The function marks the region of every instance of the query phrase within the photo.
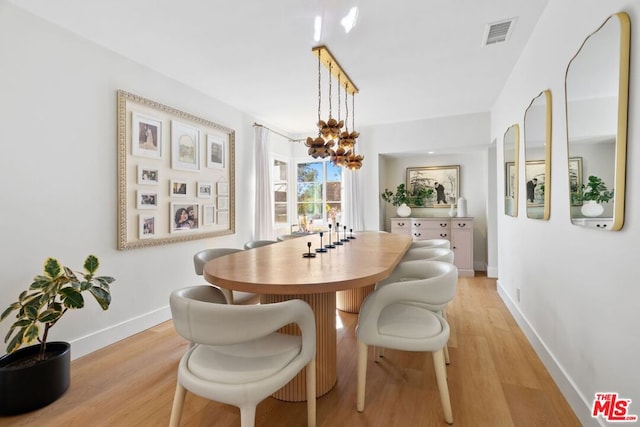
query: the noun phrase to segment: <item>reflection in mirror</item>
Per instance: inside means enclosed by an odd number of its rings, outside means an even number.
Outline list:
[[[551,166],[551,93],[548,89],[533,99],[525,113],[524,122],[525,171],[527,216],[530,218],[548,220],[550,212]]]
[[[517,207],[518,193],[518,162],[519,140],[519,126],[516,124],[510,127],[505,133],[503,142],[505,169],[505,214],[513,217],[517,217],[518,205]]]
[[[609,230],[621,230],[624,220],[625,167],[626,157],[630,30],[630,22],[627,13],[618,13],[608,18],[601,27],[588,37],[568,66],[565,83],[567,119],[567,132],[569,163],[569,179],[571,202],[571,219],[574,224]]]

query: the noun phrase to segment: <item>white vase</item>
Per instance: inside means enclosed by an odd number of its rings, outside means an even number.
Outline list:
[[[458,200],[457,217],[467,217],[467,202],[465,198],[461,196]]]
[[[409,217],[411,214],[411,208],[404,203],[397,207],[397,215],[401,217]]]
[[[451,217],[455,217],[456,212],[455,205],[453,204],[451,204],[450,209],[448,212],[448,216]]]
[[[581,209],[581,213],[586,217],[596,217],[600,216],[603,212],[604,208],[601,204],[591,200],[589,201],[584,201]]]

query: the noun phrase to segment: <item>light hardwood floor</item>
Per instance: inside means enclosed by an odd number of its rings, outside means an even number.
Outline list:
[[[450,393],[455,425],[472,427],[523,426],[581,426],[578,420],[496,292],[496,280],[477,275],[473,278],[460,278],[456,297],[447,308],[447,317],[451,325],[450,353],[451,363],[447,368]],[[188,344],[177,335],[169,321],[72,362],[71,387],[64,396],[49,406],[28,414],[12,417],[0,417],[0,426],[164,426],[168,423],[175,386],[177,365]],[[413,427],[446,425],[442,412],[430,355],[387,350],[379,363],[374,363],[371,354],[368,368],[365,413],[357,413],[355,402],[357,346],[354,333],[358,315],[337,312],[342,328],[338,330],[338,382],[332,390],[317,401],[317,426]],[[239,410],[234,407],[212,402],[188,393],[181,426],[240,426]],[[282,402],[269,397],[257,409],[256,426],[306,426],[306,404]]]

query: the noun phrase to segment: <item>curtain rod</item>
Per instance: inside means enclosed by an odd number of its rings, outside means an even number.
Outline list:
[[[263,125],[258,123],[254,122],[253,126],[256,127],[261,127],[266,129],[273,133],[274,133],[284,138],[285,138],[291,142],[300,142],[305,140],[303,139],[292,139],[292,138],[288,136]]]

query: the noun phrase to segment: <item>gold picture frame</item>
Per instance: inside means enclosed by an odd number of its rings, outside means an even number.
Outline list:
[[[235,131],[231,129],[160,103],[122,90],[117,90],[117,161],[118,189],[117,242],[119,251],[191,240],[216,237],[235,233]],[[185,229],[175,226],[174,215],[178,205],[192,206],[199,216],[203,198],[198,199],[197,188],[201,182],[211,183],[211,188],[220,183],[227,191],[225,204],[227,214],[225,222],[217,222],[204,228],[200,226]],[[199,154],[207,151],[205,137],[190,138],[198,144],[193,150],[195,163],[186,168],[184,164],[174,165],[176,157],[172,137],[172,128],[178,123],[196,135],[217,135],[220,140],[225,142],[224,168],[207,168],[207,159]],[[184,182],[189,190],[177,200],[169,189],[172,182]],[[153,179],[142,178],[142,171],[154,171]],[[149,194],[157,198],[148,204]]]

